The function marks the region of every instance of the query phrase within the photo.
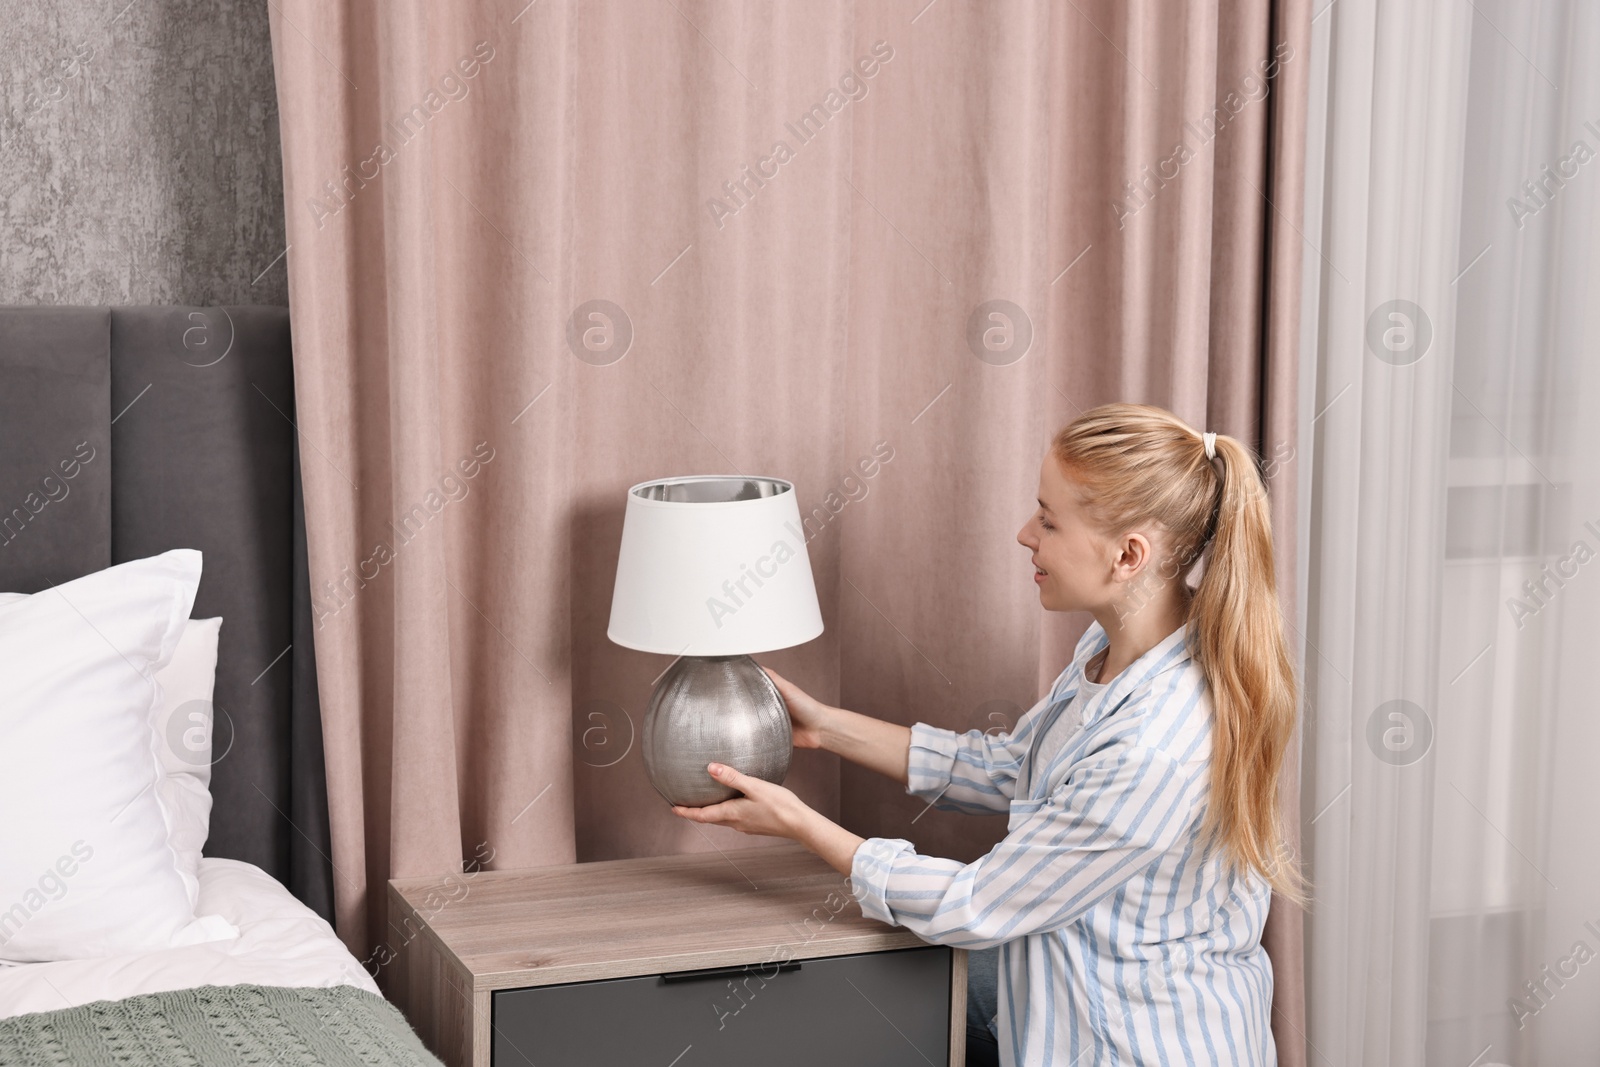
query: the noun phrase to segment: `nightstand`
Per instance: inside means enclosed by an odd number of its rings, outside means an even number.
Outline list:
[[[854,1065],[877,1067],[963,1067],[965,1034],[966,952],[926,943],[910,932],[863,917],[846,879],[802,847],[787,842],[775,846],[389,882],[390,925],[402,944],[392,965],[390,993],[427,1045],[451,1067],[599,1067],[632,1064],[678,1067]]]

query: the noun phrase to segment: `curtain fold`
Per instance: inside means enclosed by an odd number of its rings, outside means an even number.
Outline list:
[[[483,861],[505,867],[741,846],[749,839],[673,819],[648,784],[632,742],[664,658],[617,649],[604,638],[626,486],[670,473],[764,473],[796,481],[827,630],[817,641],[761,658],[821,698],[883,717],[963,729],[1011,724],[1066,664],[1084,619],[1043,617],[1016,530],[1027,516],[1049,435],[1083,409],[1112,400],[1146,401],[1253,444],[1268,462],[1286,617],[1294,620],[1296,353],[1308,5],[1297,0],[1222,0],[1214,4],[969,4],[467,3],[452,5],[272,4],[290,236],[289,264],[340,933],[362,956],[398,947],[381,913],[383,880]],[[798,752],[786,785],[860,834],[912,837],[924,850],[971,859],[1003,835],[1003,821],[928,811],[893,785],[814,752]],[[1298,916],[1275,906],[1269,926],[1280,1064],[1304,1064]]]
[[[1306,775],[1303,808],[1312,822],[1307,871],[1318,889],[1310,921],[1308,968],[1309,1041],[1327,1063],[1421,1064],[1425,1033],[1428,837],[1434,766],[1421,752],[1422,708],[1437,708],[1438,616],[1442,583],[1436,555],[1443,540],[1453,323],[1448,316],[1456,241],[1471,10],[1435,3],[1406,7],[1378,3],[1336,12],[1328,19],[1327,111],[1321,241],[1318,355],[1306,638]],[[1436,309],[1426,358],[1413,359],[1418,306]],[[1367,338],[1369,311],[1378,321],[1375,346]]]

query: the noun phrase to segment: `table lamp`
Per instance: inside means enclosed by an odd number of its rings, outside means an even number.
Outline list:
[[[641,731],[641,751],[652,786],[670,803],[700,808],[741,794],[711,778],[705,766],[714,760],[776,784],[785,779],[792,755],[790,720],[781,694],[750,654],[798,645],[821,635],[823,626],[793,483],[778,478],[735,475],[694,475],[644,482],[629,488],[607,637],[615,643],[635,650],[679,656],[655,685]]]

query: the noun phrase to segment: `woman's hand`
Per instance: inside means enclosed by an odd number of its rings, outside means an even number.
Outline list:
[[[743,833],[797,839],[808,817],[816,814],[789,789],[743,773],[723,764],[710,763],[707,770],[715,780],[740,791],[744,796],[699,808],[675,805],[670,809],[674,814],[692,821],[725,825]]]
[[[692,821],[725,825],[744,833],[788,838],[796,841],[818,855],[846,877],[852,874],[854,855],[864,839],[832,822],[809,807],[787,788],[744,774],[723,764],[711,763],[707,769],[714,779],[741,791],[745,795],[701,808],[672,806],[670,810],[676,815]]]
[[[791,732],[794,748],[823,749],[823,729],[829,712],[834,709],[821,703],[794,684],[767,667],[763,667],[778,689],[787,706],[791,721]]]

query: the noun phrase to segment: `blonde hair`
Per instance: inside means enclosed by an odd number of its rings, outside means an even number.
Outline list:
[[[1278,895],[1304,906],[1307,901],[1305,882],[1288,849],[1281,820],[1279,780],[1296,719],[1297,686],[1276,591],[1270,517],[1266,490],[1253,452],[1234,438],[1217,434],[1214,460],[1206,457],[1203,436],[1168,410],[1145,405],[1109,404],[1085,412],[1056,434],[1050,450],[1066,472],[1087,491],[1090,516],[1108,533],[1119,534],[1146,522],[1164,530],[1177,565],[1163,576],[1182,580],[1207,548],[1204,570],[1189,608],[1189,646],[1211,689],[1213,710],[1210,800],[1202,833],[1221,844],[1226,864],[1258,873]]]

